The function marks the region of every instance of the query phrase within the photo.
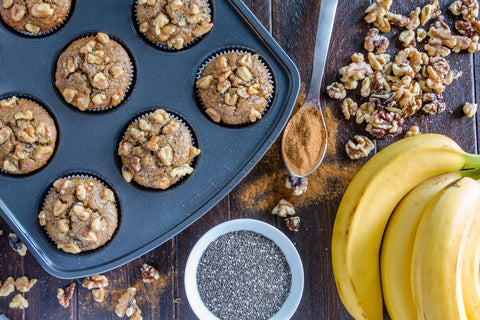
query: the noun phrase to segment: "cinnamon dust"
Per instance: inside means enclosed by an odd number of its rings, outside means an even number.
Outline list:
[[[283,139],[283,146],[282,151],[285,162],[292,172],[300,176],[304,176],[314,170],[320,159],[325,143],[325,133],[323,129],[323,117],[321,111],[314,106],[307,106],[299,109],[288,124],[284,132]]]
[[[246,210],[260,214],[269,214],[272,209],[281,199],[285,199],[293,204],[301,215],[302,208],[326,201],[335,203],[339,202],[347,186],[361,166],[360,162],[351,162],[345,153],[344,143],[341,139],[341,132],[339,127],[342,117],[341,110],[335,107],[333,103],[327,100],[324,116],[327,128],[327,154],[319,168],[308,177],[308,189],[304,195],[295,196],[285,187],[285,182],[288,175],[288,171],[282,161],[280,140],[276,141],[256,167],[243,181],[237,190],[237,195],[233,199],[237,198]],[[303,85],[297,102],[296,110],[303,104],[305,97],[305,91]]]

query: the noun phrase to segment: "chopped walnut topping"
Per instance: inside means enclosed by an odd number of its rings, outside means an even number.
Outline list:
[[[358,107],[357,103],[352,100],[351,98],[348,98],[344,100],[342,104],[342,111],[345,117],[345,119],[349,119],[355,115],[358,109]]]
[[[298,177],[290,175],[288,175],[286,179],[286,185],[287,189],[291,190],[293,195],[295,196],[299,196],[303,194],[307,191],[308,183],[308,181],[306,177]]]
[[[287,228],[291,231],[298,232],[300,229],[300,217],[296,216],[292,217],[287,217],[285,220],[285,224]]]
[[[26,276],[22,276],[22,277],[17,278],[15,282],[15,286],[17,290],[24,293],[29,291],[32,287],[37,281],[37,279],[33,279],[29,280]]]
[[[0,288],[0,296],[6,297],[7,296],[14,292],[15,288],[15,282],[13,277],[8,277],[3,283],[1,287]]]
[[[150,283],[154,281],[154,280],[158,280],[160,278],[160,274],[159,271],[152,266],[147,264],[143,264],[141,268],[141,274],[143,282],[148,283]]]
[[[99,303],[103,302],[107,291],[106,290],[105,288],[97,288],[99,289],[94,289],[92,290],[92,294],[94,301],[99,302]]]
[[[21,295],[23,294],[17,294],[12,300],[9,305],[10,308],[13,309],[18,309],[22,310],[28,308],[29,305],[27,300]]]
[[[102,275],[94,275],[88,277],[83,280],[82,286],[87,288],[90,289],[104,288],[104,287],[108,286],[108,280],[106,276]]]
[[[22,256],[25,256],[27,249],[25,245],[23,244],[15,233],[10,233],[8,237],[10,246],[12,247],[12,249]]]
[[[426,5],[422,8],[420,19],[421,23],[422,26],[426,24],[429,20],[438,16],[441,14],[440,8],[438,0],[430,0],[430,3]]]
[[[133,314],[136,308],[136,299],[135,301],[136,288],[132,287],[129,287],[126,291],[126,292],[121,295],[115,307],[115,313],[116,313],[118,317],[122,317],[126,315],[129,317]]]
[[[331,98],[340,100],[345,98],[346,94],[346,91],[344,85],[340,83],[336,82],[335,82],[328,86],[327,87],[327,93]]]
[[[370,152],[374,149],[374,145],[371,140],[364,136],[358,135],[357,135],[353,138],[355,139],[357,143],[351,140],[348,141],[345,148],[348,156],[353,160],[359,159],[359,158],[363,157],[367,157]]]
[[[61,288],[57,288],[57,297],[59,304],[65,308],[67,308],[69,305],[74,293],[74,291],[76,284],[75,282],[72,282],[70,286],[68,286],[65,290]]]
[[[416,135],[421,135],[420,130],[418,126],[413,126],[406,132],[404,137],[408,137]]]
[[[375,28],[372,28],[368,33],[366,37],[365,36],[364,46],[367,51],[374,51],[378,54],[384,53],[387,49],[389,45],[389,39],[384,36],[379,34],[379,30]]]
[[[375,0],[372,5],[367,8],[365,12],[366,13],[365,20],[368,23],[373,23],[375,27],[384,33],[388,33],[391,27],[389,20],[385,16],[389,10],[393,0]]]
[[[472,117],[476,114],[477,110],[477,104],[473,103],[466,102],[463,107],[463,111],[467,116],[468,117]]]
[[[286,217],[287,215],[291,216],[295,215],[295,211],[293,205],[287,201],[283,199],[282,198],[276,206],[275,206],[271,212],[273,214],[277,215],[281,217]]]
[[[446,107],[446,105],[443,101],[443,95],[440,93],[426,93],[422,95],[423,106],[422,110],[426,113],[431,114],[435,114],[440,113],[444,111]]]

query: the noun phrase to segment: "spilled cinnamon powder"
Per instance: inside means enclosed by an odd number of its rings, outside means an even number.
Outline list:
[[[314,106],[301,107],[289,122],[283,134],[283,139],[282,152],[285,162],[292,172],[300,176],[304,176],[314,170],[323,155],[323,151],[325,144],[325,133],[323,129],[323,116],[320,110]]]
[[[327,154],[319,168],[308,177],[308,190],[303,196],[293,196],[285,186],[285,180],[288,175],[288,171],[283,163],[280,144],[281,140],[277,140],[257,166],[242,182],[236,191],[239,200],[245,209],[260,214],[268,214],[280,199],[285,199],[293,204],[299,213],[303,207],[317,204],[323,201],[339,201],[349,183],[360,168],[361,163],[352,163],[344,153],[344,144],[339,143],[341,111],[328,101],[324,113],[327,130]],[[296,109],[303,105],[305,97],[305,90],[303,85],[298,99]],[[274,176],[269,172],[262,173],[263,168],[270,168],[274,167]]]

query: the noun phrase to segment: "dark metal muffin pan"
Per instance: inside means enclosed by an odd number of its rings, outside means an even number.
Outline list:
[[[133,1],[105,0],[101,1],[78,1],[69,21],[59,30],[46,37],[38,38],[26,38],[0,26],[0,95],[10,92],[21,92],[38,98],[46,103],[57,119],[61,136],[56,153],[47,166],[31,175],[21,176],[0,174],[0,212],[42,266],[52,275],[62,278],[77,278],[104,272],[122,265],[157,247],[193,223],[230,192],[245,176],[262,157],[281,132],[294,106],[300,85],[300,78],[296,67],[263,26],[240,0],[213,0],[215,25],[210,33],[197,43],[179,52],[161,50],[147,44],[136,32],[131,12]],[[160,192],[150,192],[125,182],[115,160],[118,138],[127,122],[140,112],[153,106],[164,107],[182,115],[194,129],[202,152],[196,164],[196,171],[177,187]],[[114,34],[129,46],[136,59],[136,81],[132,85],[130,97],[124,104],[107,112],[83,113],[67,107],[56,93],[51,75],[60,50],[77,35],[89,31],[103,31]],[[84,171],[100,176],[114,188],[119,198],[122,220],[116,236],[104,249],[80,255],[67,254],[55,247],[39,225],[37,215],[41,209],[44,194],[54,180],[69,173]],[[194,84],[196,72],[205,59],[217,50],[234,46],[246,46],[256,51],[267,61],[275,80],[275,92],[270,109],[263,119],[253,125],[236,128],[218,125],[205,116],[196,98]]]

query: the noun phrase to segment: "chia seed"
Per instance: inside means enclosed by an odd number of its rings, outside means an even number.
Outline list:
[[[204,252],[200,260],[197,271],[197,280],[200,297],[208,309],[220,319],[251,320],[262,320],[269,319],[277,313],[284,303],[289,294],[291,286],[291,271],[284,255],[276,244],[262,235],[251,231],[244,230],[224,234],[212,242]]]

